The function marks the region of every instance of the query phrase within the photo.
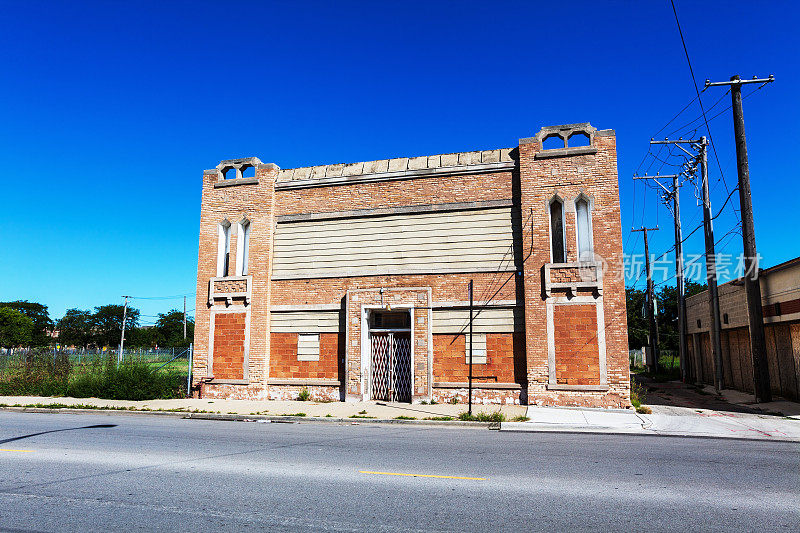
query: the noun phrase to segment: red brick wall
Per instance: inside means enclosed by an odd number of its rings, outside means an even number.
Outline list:
[[[297,353],[298,333],[271,333],[271,339],[270,370],[269,375],[273,378],[339,379],[338,363],[339,355],[339,334],[333,333],[320,333],[320,356],[319,361],[297,361]]]
[[[597,311],[595,305],[554,305],[555,360],[556,380],[557,384],[582,385],[596,385],[600,383],[600,375],[597,330]]]
[[[214,325],[213,368],[214,378],[219,380],[244,378],[243,366],[244,362],[245,326],[246,313],[217,313],[214,318]]]
[[[476,201],[502,199],[509,199],[512,195],[512,173],[508,171],[495,173],[458,176],[423,178],[410,180],[357,184],[346,186],[322,187],[309,189],[276,191],[276,212],[280,215],[302,213],[340,211],[413,205]]]
[[[487,354],[487,364],[473,364],[473,375],[488,376],[497,376],[497,383],[513,383],[518,381],[515,377],[515,355],[518,362],[524,358],[523,336],[510,333],[500,334],[486,334]],[[435,334],[433,338],[433,376],[434,382],[467,382],[469,373],[469,366],[466,362],[466,350],[467,335]],[[479,381],[490,383],[495,380],[483,379]]]

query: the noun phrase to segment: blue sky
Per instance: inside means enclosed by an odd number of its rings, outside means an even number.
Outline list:
[[[47,304],[56,319],[68,308],[120,303],[122,294],[148,297],[190,294],[190,309],[194,308],[201,173],[223,159],[253,155],[284,168],[512,146],[547,125],[587,121],[617,131],[625,252],[642,253],[641,237],[627,235],[632,224],[660,225],[650,249],[659,254],[673,244],[670,213],[658,205],[658,196],[630,179],[648,149],[649,138],[696,96],[669,2],[203,2],[0,2],[3,20],[0,97],[0,163],[6,172],[0,214],[0,300],[26,299]],[[678,2],[677,7],[698,82],[774,73],[777,81],[744,101],[758,248],[767,267],[797,256],[796,212],[791,202],[799,195],[796,149],[800,119],[798,64],[800,5],[795,2]],[[711,156],[712,201],[719,208],[737,180],[729,110],[709,123],[727,184],[722,183],[715,158]],[[147,323],[158,313],[183,304],[176,300],[135,300]],[[701,219],[690,187],[684,187],[683,226],[691,230]],[[736,225],[737,194],[714,224],[719,238]],[[697,117],[700,111],[695,102],[666,132]],[[711,89],[702,95],[707,108],[724,96],[725,89]],[[702,231],[686,242],[686,253],[702,252]],[[722,251],[740,254],[742,238],[733,234]],[[729,106],[726,96],[709,116]]]

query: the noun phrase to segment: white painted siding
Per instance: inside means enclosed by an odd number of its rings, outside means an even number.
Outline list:
[[[272,311],[270,315],[271,317],[271,332],[280,333],[337,333],[339,326],[339,311],[301,311],[279,312]]]
[[[485,333],[473,333],[472,346],[472,364],[486,364],[487,360],[486,335]],[[469,337],[467,335],[465,345],[465,363],[469,364],[470,360],[470,342]]]
[[[280,279],[348,276],[450,271],[471,272],[506,270],[513,269],[511,207],[467,211],[395,215],[367,218],[341,219],[322,221],[279,223],[276,230],[273,265],[273,278]]]
[[[298,340],[297,357],[298,361],[319,361],[319,334],[298,334]]]
[[[514,333],[514,308],[486,308],[476,315],[473,321],[473,333]],[[432,319],[432,330],[434,334],[446,334],[469,333],[469,309],[454,309],[438,310],[434,309]]]

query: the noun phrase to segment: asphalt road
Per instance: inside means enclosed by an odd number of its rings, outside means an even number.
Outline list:
[[[790,443],[635,436],[498,432],[489,430],[398,426],[221,422],[147,416],[45,414],[0,412],[0,531],[231,531],[264,530],[405,531],[650,530],[797,531],[800,527],[800,446]],[[417,474],[454,477],[415,477],[388,474]]]

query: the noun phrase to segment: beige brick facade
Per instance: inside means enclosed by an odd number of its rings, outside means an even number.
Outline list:
[[[629,378],[615,138],[613,132],[580,124],[545,128],[513,148],[281,170],[256,158],[229,160],[203,174],[193,383],[199,395],[237,398],[293,398],[303,389],[322,399],[357,400],[376,398],[378,374],[370,338],[382,334],[381,316],[405,316],[396,333],[410,342],[407,352],[391,351],[391,390],[410,388],[412,401],[467,401],[468,283],[473,280],[476,315],[472,327],[481,340],[481,364],[473,364],[474,397],[477,402],[628,407]],[[590,206],[590,237],[594,258],[578,257],[576,203],[580,198]],[[563,263],[552,262],[553,223],[549,204],[555,197],[563,206]],[[567,139],[574,134],[590,137],[589,146],[542,150],[542,140],[553,135]],[[229,226],[228,272],[219,272],[226,250],[219,241]],[[320,352],[299,357],[298,339]],[[241,178],[241,169],[255,166],[256,178]],[[247,253],[243,253],[244,227],[249,227]]]

